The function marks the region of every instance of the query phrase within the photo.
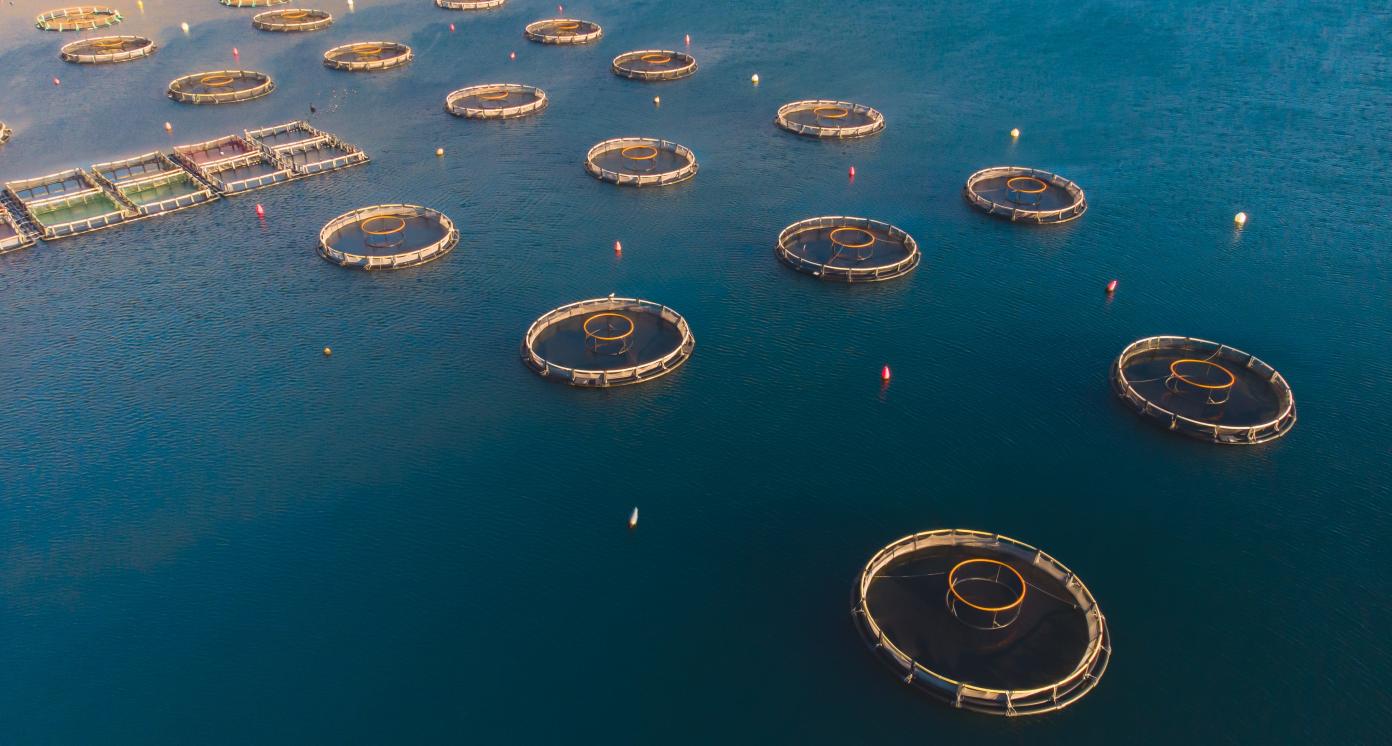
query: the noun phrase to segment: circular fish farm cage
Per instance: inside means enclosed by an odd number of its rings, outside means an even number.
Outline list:
[[[330,26],[334,20],[332,14],[327,11],[312,9],[279,9],[259,13],[253,16],[252,21],[253,27],[260,30],[282,32],[305,32],[321,30]]]
[[[407,64],[413,60],[413,53],[410,47],[402,43],[382,41],[352,43],[335,47],[324,53],[324,64],[331,68],[356,72],[386,70]]]
[[[506,119],[523,117],[538,113],[547,108],[548,100],[544,91],[537,87],[519,84],[484,84],[461,88],[450,93],[446,98],[445,107],[448,112],[458,117],[480,119]]]
[[[1292,389],[1280,373],[1253,355],[1209,340],[1175,336],[1155,336],[1135,341],[1126,347],[1111,368],[1113,390],[1140,414],[1164,424],[1168,429],[1199,439],[1226,444],[1260,444],[1282,437],[1294,427],[1297,415]]]
[[[598,179],[625,186],[663,186],[677,183],[693,178],[698,170],[696,156],[690,149],[676,143],[652,138],[617,138],[604,141],[592,147],[587,154],[586,169]]]
[[[2,121],[0,121],[0,145],[4,145],[10,138],[12,136],[13,130]]]
[[[176,102],[202,105],[236,103],[263,97],[274,91],[276,85],[269,76],[259,72],[243,70],[221,70],[201,72],[183,76],[170,82],[167,95]]]
[[[524,30],[525,37],[531,41],[544,44],[567,45],[575,45],[591,43],[599,40],[602,36],[602,29],[597,23],[576,19],[559,18],[536,21],[527,25]]]
[[[878,111],[870,107],[850,102],[823,100],[804,100],[786,104],[778,109],[775,121],[781,128],[797,134],[811,137],[841,139],[865,137],[879,132],[885,128],[885,117]]]
[[[79,64],[99,64],[124,62],[144,58],[154,53],[157,47],[151,39],[140,36],[105,36],[83,39],[63,45],[60,49],[60,57],[67,62]]]
[[[694,350],[695,340],[685,319],[671,308],[645,300],[610,296],[568,304],[543,314],[527,329],[522,346],[522,358],[527,365],[544,377],[583,387],[609,387],[646,382],[663,376],[685,363]]]
[[[54,31],[80,31],[108,27],[118,23],[123,19],[118,10],[104,6],[75,6],[48,11],[39,15],[35,24],[38,29]]]
[[[787,227],[779,235],[775,250],[780,260],[797,270],[823,279],[850,282],[870,282],[888,280],[906,275],[919,266],[921,255],[917,243],[909,234],[891,224],[860,217],[826,216],[802,220]]]
[[[1017,166],[1001,166],[983,169],[972,174],[965,183],[964,194],[967,200],[986,213],[1011,220],[1041,224],[1054,224],[1067,222],[1082,216],[1087,208],[1084,192],[1077,184],[1063,177],[1044,170]]]
[[[435,0],[435,3],[438,7],[450,10],[472,11],[493,9],[503,6],[507,0]]]
[[[291,0],[219,0],[225,6],[236,8],[253,8],[266,7],[276,5],[287,4]]]
[[[695,58],[686,53],[662,50],[639,50],[621,54],[612,60],[612,71],[619,76],[642,81],[663,81],[680,79],[693,75],[697,70],[698,66]]]
[[[1108,665],[1112,649],[1106,620],[1090,591],[1072,570],[1038,548],[997,534],[961,529],[940,529],[905,536],[875,553],[860,574],[853,592],[853,619],[867,644],[904,682],[958,708],[1002,716],[1034,715],[1059,710],[1074,703],[1095,687]]]
[[[459,241],[459,233],[450,219],[441,212],[422,206],[398,204],[386,204],[360,208],[334,218],[321,229],[319,240],[319,253],[326,259],[342,266],[371,270],[404,268],[418,266],[443,256],[453,250]]]

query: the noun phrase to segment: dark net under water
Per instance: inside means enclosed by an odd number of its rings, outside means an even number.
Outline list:
[[[586,370],[611,370],[631,367],[660,359],[678,348],[682,342],[682,335],[678,328],[653,313],[625,309],[615,311],[633,322],[632,334],[627,340],[627,349],[616,355],[625,345],[620,342],[604,342],[597,346],[585,334],[583,325],[597,313],[611,313],[601,310],[573,317],[551,324],[540,333],[533,346],[538,355],[555,365]],[[626,323],[617,319],[602,318],[590,323],[590,329],[601,336],[618,336],[628,328]]]
[[[998,204],[1015,206],[1022,210],[1037,210],[1044,211],[1065,209],[1075,202],[1075,198],[1065,189],[1047,181],[1035,179],[1017,174],[984,178],[974,185],[975,191],[980,195]],[[1043,186],[1043,192],[1031,193]]]
[[[866,606],[891,642],[918,663],[941,676],[985,687],[1016,690],[1050,685],[1068,676],[1083,658],[1089,643],[1086,615],[1074,607],[1072,597],[1060,581],[1028,563],[1016,559],[1006,560],[1029,584],[1017,618],[1002,629],[980,629],[963,622],[948,609],[948,575],[953,566],[966,559],[995,556],[961,546],[927,547],[886,567],[875,577],[866,596]],[[985,584],[975,584],[968,598],[979,605],[990,606],[993,598],[1009,604],[1014,594],[1003,589],[996,599]]]
[[[484,110],[510,108],[532,103],[540,99],[539,95],[532,91],[520,91],[495,90],[491,91],[482,91],[458,97],[451,102],[455,108],[483,109]]]
[[[688,158],[671,150],[654,147],[658,151],[654,157],[643,159],[630,158],[621,154],[622,148],[615,148],[593,156],[593,162],[601,168],[623,174],[644,175],[660,174],[678,170],[687,166],[691,162]],[[630,150],[630,154],[639,156],[652,154],[646,145],[630,146],[644,149],[642,150]]]
[[[1184,417],[1209,423],[1235,427],[1252,426],[1269,422],[1279,415],[1283,407],[1278,389],[1261,374],[1228,360],[1210,360],[1232,375],[1234,382],[1229,389],[1206,389],[1193,384],[1222,385],[1229,380],[1226,374],[1210,365],[1184,363],[1176,370],[1192,383],[1174,379],[1170,365],[1177,360],[1208,360],[1211,354],[1175,349],[1159,349],[1138,354],[1127,359],[1123,371],[1126,379],[1138,393],[1152,403]]]
[[[872,226],[830,226],[807,230],[798,234],[788,242],[787,247],[793,254],[816,263],[839,268],[869,268],[892,265],[902,261],[911,254],[903,239],[891,237],[886,231]],[[864,246],[873,236],[873,242]]]
[[[853,111],[847,108],[825,106],[825,107],[798,109],[784,113],[784,118],[793,123],[811,126],[829,128],[858,127],[870,124],[875,120],[865,112]]]
[[[375,215],[349,224],[331,234],[328,241],[331,248],[351,254],[370,256],[386,256],[412,252],[443,240],[449,232],[440,221],[431,216],[385,215]]]

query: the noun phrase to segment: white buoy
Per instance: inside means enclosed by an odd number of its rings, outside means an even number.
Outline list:
[[[172,132],[172,124],[169,122],[167,120],[164,124],[164,128],[166,132]]]
[[[760,76],[756,73],[751,76],[751,81],[754,85],[758,85],[760,81]]]
[[[435,155],[438,157],[442,157],[446,154],[443,148],[437,148],[436,152],[435,150]]]
[[[1017,128],[1012,128],[1010,134],[1012,138],[1020,138],[1020,130]]]
[[[630,530],[636,529],[639,518],[639,511],[637,507],[634,507],[628,521],[628,525]]]
[[[660,107],[661,101],[660,96],[654,96],[653,101],[654,105],[659,105]]]
[[[1247,216],[1245,212],[1238,212],[1234,217],[1234,221],[1236,226],[1240,228],[1244,227],[1247,220]]]
[[[184,34],[188,34],[190,29],[188,22],[183,22],[179,25],[181,29]]]

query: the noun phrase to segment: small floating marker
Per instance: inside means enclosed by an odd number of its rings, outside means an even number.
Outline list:
[[[760,76],[756,73],[751,76],[751,81],[754,85],[758,85],[760,81]]]
[[[1020,130],[1017,128],[1013,128],[1010,132],[1011,137],[1016,139],[1020,137]]]
[[[164,130],[167,132],[172,132],[172,125],[170,122],[166,121],[164,124]]]
[[[1237,227],[1240,228],[1244,227],[1247,220],[1247,216],[1245,212],[1238,212],[1234,217],[1234,222]]]
[[[564,6],[560,4],[558,4],[557,8],[557,12],[559,13],[563,13],[564,11]]]
[[[661,102],[660,96],[654,96],[653,101],[654,105],[659,106],[660,106]]]
[[[60,85],[60,80],[58,77],[54,77],[52,80],[53,85],[57,86]]]
[[[455,24],[450,22],[449,27],[450,32],[455,32]]]
[[[1110,295],[1111,294],[1115,293],[1117,286],[1118,282],[1115,278],[1106,285],[1106,293]]]
[[[144,12],[144,5],[143,0],[137,0],[137,7],[140,11]]]
[[[258,218],[264,218],[266,213],[262,204],[258,203],[255,207],[255,212]]]
[[[184,34],[188,34],[190,30],[189,24],[187,22],[183,22],[179,25],[181,29]]]
[[[622,250],[622,245],[620,241],[616,240],[614,243],[614,250],[615,254],[622,254],[623,248]]]
[[[234,59],[239,59],[240,54],[238,48],[234,46],[232,50],[232,52]]]
[[[891,372],[890,368],[887,364],[883,366],[881,373],[881,380],[884,382],[889,382],[891,378]]]
[[[639,517],[639,511],[637,507],[634,507],[630,515],[628,522],[628,526],[630,530],[636,529]]]
[[[332,355],[332,348],[325,346],[322,351],[323,355],[327,357]]]
[[[856,176],[856,170],[853,165],[849,167],[848,172],[849,179],[853,181]]]
[[[691,44],[691,38],[689,34],[686,34],[684,38],[684,42],[686,46],[690,46]]]
[[[517,52],[513,51],[509,53],[509,59],[511,60],[515,60],[516,58],[516,53]]]
[[[438,157],[443,157],[445,153],[445,152],[443,148],[437,148],[434,154]]]

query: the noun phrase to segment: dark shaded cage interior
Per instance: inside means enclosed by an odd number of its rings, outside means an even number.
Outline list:
[[[328,238],[328,246],[334,250],[361,256],[387,256],[413,252],[426,248],[445,239],[450,230],[435,216],[403,212],[377,214],[364,217],[346,224],[333,231]]]
[[[865,606],[891,642],[920,665],[944,677],[984,687],[1017,690],[1050,685],[1068,676],[1082,662],[1090,643],[1086,617],[1063,582],[1019,557],[990,555],[979,548],[949,545],[925,548],[894,561],[875,576],[866,594]],[[956,573],[956,596],[949,591],[949,575],[960,562],[985,558],[1005,563],[1009,570],[985,563],[968,564]]]
[[[586,370],[611,370],[631,367],[659,360],[680,348],[683,340],[682,333],[675,324],[665,320],[652,311],[620,307],[610,309],[600,308],[552,322],[539,332],[531,347],[538,356],[555,365]]]
[[[873,226],[854,226],[847,225],[809,228],[799,232],[785,240],[784,248],[794,255],[815,263],[837,268],[869,268],[892,265],[904,260],[912,253],[903,236],[894,237],[883,229]]]
[[[868,111],[856,111],[852,107],[832,104],[809,105],[805,107],[793,109],[783,112],[782,116],[791,123],[826,128],[839,128],[858,127],[870,124],[878,120]]]
[[[522,90],[498,88],[493,89],[484,88],[452,97],[449,104],[456,109],[502,109],[520,106],[536,102],[542,98],[541,94],[535,90]]]
[[[648,51],[622,55],[613,62],[614,66],[624,70],[640,73],[659,73],[679,71],[692,65],[694,61],[689,55],[668,51]]]
[[[182,157],[196,164],[204,164],[247,153],[260,153],[259,149],[239,137],[236,137],[205,145],[180,148],[176,149]]]
[[[603,169],[620,173],[636,175],[647,175],[660,174],[679,170],[688,166],[692,163],[690,158],[674,149],[655,143],[628,143],[606,149],[593,155],[591,159],[594,164]]]
[[[324,55],[331,61],[344,64],[367,63],[394,59],[406,56],[409,52],[408,48],[403,45],[392,43],[379,43],[373,42],[349,45],[331,50]]]
[[[36,24],[40,29],[58,31],[73,31],[100,28],[113,25],[123,20],[120,13],[113,8],[102,6],[78,6],[47,11],[38,17]]]
[[[575,19],[549,19],[532,23],[528,28],[528,33],[542,36],[563,38],[568,37],[586,36],[597,32],[600,28],[597,23]]]
[[[1049,181],[1046,177],[1021,174],[1010,174],[984,177],[971,186],[977,194],[997,204],[1015,207],[1019,209],[1047,211],[1064,209],[1072,205],[1077,199],[1068,190]]]
[[[62,50],[64,54],[74,56],[94,56],[115,55],[142,49],[151,46],[153,42],[147,38],[135,36],[116,36],[85,39],[65,45]]]
[[[230,97],[266,87],[270,79],[261,73],[246,71],[199,73],[178,78],[170,83],[171,93],[201,97]]]
[[[1196,348],[1163,348],[1136,353],[1122,361],[1121,368],[1127,382],[1140,395],[1153,404],[1187,418],[1213,424],[1234,427],[1253,426],[1270,422],[1279,416],[1287,404],[1285,389],[1272,383],[1267,376],[1212,351]]]

